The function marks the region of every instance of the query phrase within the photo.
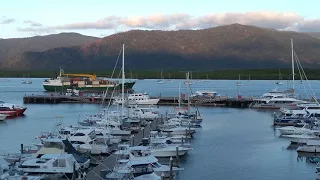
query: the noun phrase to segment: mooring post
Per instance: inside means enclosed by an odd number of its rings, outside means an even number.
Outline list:
[[[174,158],[170,157],[170,175],[169,179],[172,180],[173,180],[173,159]]]
[[[176,150],[176,166],[179,167],[179,148],[177,145]]]

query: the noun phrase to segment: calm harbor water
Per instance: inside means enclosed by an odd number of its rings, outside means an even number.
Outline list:
[[[280,179],[287,180],[316,179],[315,164],[312,164],[303,157],[299,157],[295,149],[288,149],[289,141],[279,137],[279,133],[271,126],[272,122],[271,111],[259,111],[251,109],[216,108],[210,108],[201,107],[200,111],[204,117],[203,126],[194,136],[192,142],[194,149],[185,157],[181,159],[181,166],[186,169],[178,174],[178,179],[183,180],[205,179],[234,180],[243,180],[254,179],[267,180]],[[36,143],[34,138],[42,132],[47,131],[53,128],[56,116],[64,116],[63,121],[65,125],[75,124],[79,118],[86,114],[90,114],[98,112],[100,105],[88,104],[59,104],[55,105],[43,104],[26,104],[28,108],[24,115],[26,116],[13,119],[0,123],[0,154],[19,151],[20,143],[29,144]],[[276,87],[273,81],[242,81],[243,86],[239,87],[234,86],[236,81],[226,80],[212,80],[204,83],[200,81],[191,85],[193,91],[204,89],[213,90],[221,94],[235,97],[239,91],[243,96],[258,96]],[[42,79],[33,79],[33,84],[20,84],[21,80],[17,78],[11,79],[2,79],[0,89],[0,100],[15,103],[22,104],[22,99],[25,94],[47,94],[42,87]],[[156,84],[154,80],[139,80],[133,88],[137,91],[144,91],[154,96],[161,94],[163,96],[178,96],[178,80],[162,84]],[[320,81],[310,81],[315,93],[319,92],[320,86]],[[296,84],[299,93],[305,97],[303,85],[298,82]],[[181,93],[186,93],[186,87],[181,86]],[[160,107],[171,111],[172,107]],[[285,81],[283,87],[287,86]]]

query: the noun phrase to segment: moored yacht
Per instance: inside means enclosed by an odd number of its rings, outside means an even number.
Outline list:
[[[115,98],[115,103],[120,104],[122,104],[124,102],[128,104],[146,105],[154,105],[158,104],[159,100],[160,99],[151,99],[147,93],[132,93],[134,94],[129,94],[129,96],[123,100],[121,97]]]
[[[297,150],[299,152],[305,152],[316,153],[320,153],[320,140],[308,140],[306,143],[306,145],[299,146]]]
[[[291,135],[295,134],[295,135],[299,134],[297,135],[306,134],[311,134],[319,132],[319,130],[314,130],[310,128],[312,127],[308,124],[306,123],[299,123],[294,126],[289,126],[278,128],[276,129],[279,130],[280,134],[283,135]]]
[[[40,157],[42,158],[35,158],[28,160],[24,161],[19,167],[18,169],[21,170],[26,173],[35,174],[65,174],[70,176],[74,173],[77,173],[80,167],[80,166],[75,159],[72,154],[47,154],[42,156]]]

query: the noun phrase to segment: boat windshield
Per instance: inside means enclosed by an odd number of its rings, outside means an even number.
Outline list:
[[[294,127],[302,128],[304,125],[305,124],[298,124],[294,125]]]
[[[160,168],[161,166],[161,164],[157,162],[153,163],[152,162],[152,166],[156,168]]]

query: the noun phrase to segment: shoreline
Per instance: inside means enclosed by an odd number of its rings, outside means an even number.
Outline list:
[[[225,70],[203,71],[190,71],[190,79],[195,80],[260,80],[276,80],[284,81],[292,79],[292,74],[291,69],[244,69],[240,70]],[[166,80],[171,79],[186,79],[186,71],[178,70],[166,70],[162,72],[163,76],[161,77],[161,70],[128,70],[126,73],[126,78],[129,79],[162,79]],[[58,73],[54,71],[0,71],[0,78],[54,78]],[[99,77],[110,78],[112,70],[100,71],[93,71],[83,70],[85,71],[77,70],[65,71],[70,74],[95,74]],[[306,69],[305,72],[309,80],[320,80],[320,74],[318,69]],[[300,76],[297,72],[294,78],[298,81],[301,80]],[[120,79],[118,78],[112,78],[115,79]]]

